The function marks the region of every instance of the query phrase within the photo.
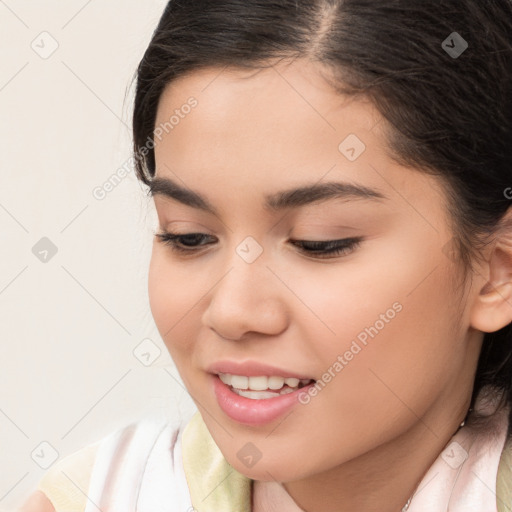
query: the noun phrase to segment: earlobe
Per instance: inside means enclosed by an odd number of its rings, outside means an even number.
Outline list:
[[[471,314],[471,326],[483,332],[488,333],[497,331],[507,325],[512,321],[512,244],[508,241],[497,240],[494,246],[487,262],[488,279],[478,293],[476,297]]]

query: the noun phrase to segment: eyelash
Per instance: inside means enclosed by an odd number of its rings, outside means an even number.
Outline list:
[[[318,259],[334,257],[344,255],[358,248],[363,239],[362,237],[351,237],[339,240],[319,241],[291,240],[292,244],[300,248],[300,250],[308,255]],[[184,240],[192,238],[197,241],[198,236],[201,240],[210,235],[199,233],[193,233],[181,234],[169,232],[163,232],[155,235],[165,244],[169,246],[173,251],[183,255],[198,252],[197,246],[188,246],[188,249],[179,245]],[[200,244],[204,246],[208,244]]]

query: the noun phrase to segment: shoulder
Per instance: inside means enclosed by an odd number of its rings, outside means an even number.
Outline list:
[[[51,503],[56,511],[63,510],[85,510],[87,500],[86,495],[89,487],[92,470],[96,459],[96,455],[101,441],[99,441],[83,448],[65,457],[53,465],[44,475],[38,483],[36,491],[42,493]]]
[[[86,510],[89,495],[92,487],[101,485],[111,470],[111,463],[118,458],[119,452],[129,450],[137,456],[133,459],[138,465],[142,465],[154,445],[156,439],[164,433],[171,436],[175,440],[180,431],[180,425],[166,421],[145,418],[138,421],[132,422],[109,433],[97,441],[74,452],[55,463],[43,476],[38,483],[35,491],[19,512],[56,512],[65,511],[82,512]]]
[[[55,512],[55,508],[52,503],[44,493],[39,490],[35,490],[23,504],[20,508],[16,509],[16,512]]]
[[[87,446],[65,457],[53,465],[39,481],[35,490],[16,512],[54,512],[62,510],[85,510],[86,502],[86,492],[89,486],[91,475],[100,441]]]

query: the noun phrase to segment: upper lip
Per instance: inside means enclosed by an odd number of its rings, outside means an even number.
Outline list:
[[[293,371],[281,368],[255,361],[234,361],[222,360],[211,364],[207,369],[208,372],[216,374],[223,373],[244,376],[278,376],[286,378],[310,379],[313,380],[312,377]]]

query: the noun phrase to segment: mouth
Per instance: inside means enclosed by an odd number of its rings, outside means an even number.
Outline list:
[[[293,377],[269,376],[253,376],[237,375],[226,373],[217,373],[220,380],[229,387],[232,392],[243,397],[254,400],[263,400],[270,399],[295,392],[304,387],[315,382],[314,379],[301,379]]]
[[[277,420],[299,404],[301,394],[309,391],[316,381],[312,379],[300,379],[293,377],[263,376],[249,376],[221,373],[216,373],[212,376],[212,391],[221,410],[230,418],[238,423],[258,427],[263,426]]]

